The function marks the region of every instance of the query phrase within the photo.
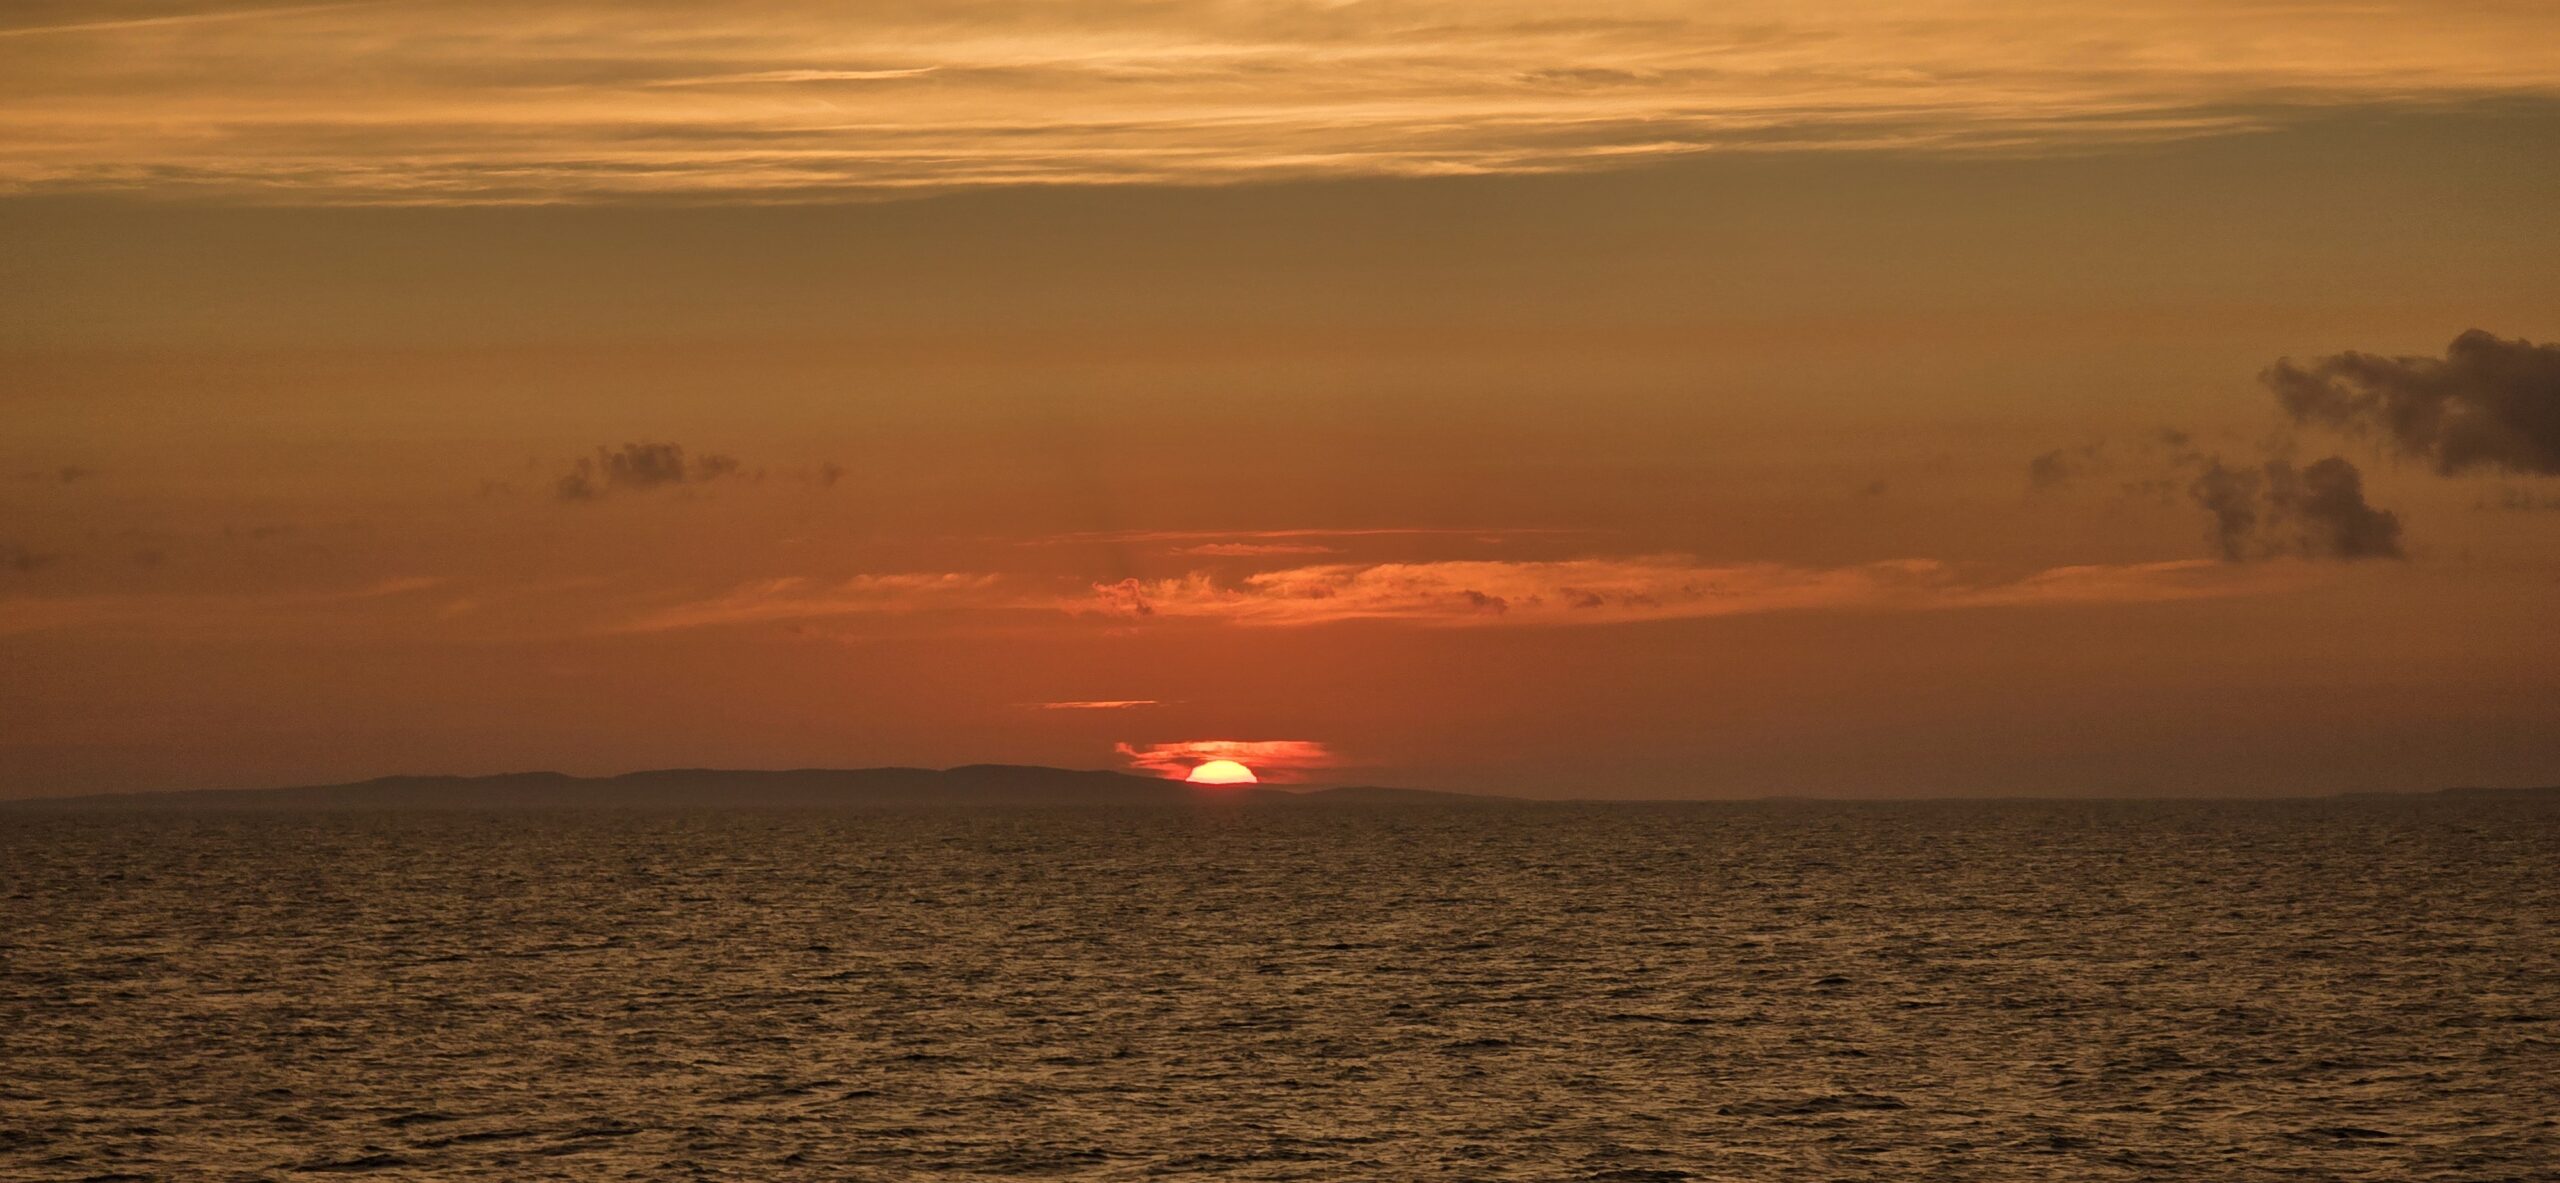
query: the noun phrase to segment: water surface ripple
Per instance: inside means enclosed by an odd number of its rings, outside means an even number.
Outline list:
[[[1209,806],[1183,811],[0,816],[0,1178],[17,1179],[998,1179],[1471,1180],[2550,1179],[2560,1174],[2560,808],[2548,802],[2440,799],[2404,802],[1438,807]]]

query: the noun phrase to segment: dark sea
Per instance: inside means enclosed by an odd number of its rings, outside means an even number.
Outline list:
[[[2555,1180],[2560,1166],[2560,798],[2255,802],[1442,806],[1223,804],[1134,810],[0,815],[0,1179],[1263,1180]]]

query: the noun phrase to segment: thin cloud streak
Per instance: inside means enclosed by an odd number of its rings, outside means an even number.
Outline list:
[[[1678,0],[1610,0],[1563,17],[1532,0],[1421,0],[1396,6],[1291,0],[1245,5],[1124,1],[1008,7],[947,0],[849,7],[798,0],[751,0],[720,6],[581,0],[536,7],[457,0],[427,6],[326,5],[245,10],[213,3],[157,17],[0,29],[0,191],[191,191],[259,201],[419,204],[533,202],[667,196],[776,200],[1033,184],[1215,184],[1279,179],[1571,172],[1720,149],[2029,151],[2234,132],[2336,105],[2560,96],[2560,58],[2514,48],[2560,41],[2560,9],[2536,5],[2255,5],[2159,0],[2067,7],[1909,1],[1842,11],[1762,0],[1702,7]]]
[[[610,632],[647,633],[707,627],[781,623],[856,616],[906,614],[935,611],[998,610],[1045,606],[1043,601],[1029,601],[1005,588],[1003,576],[983,573],[914,573],[855,576],[832,584],[795,576],[749,583],[720,596],[649,612],[605,630]]]
[[[1543,527],[1476,528],[1453,527],[1356,527],[1352,528],[1295,528],[1256,530],[1188,530],[1150,529],[1067,533],[1026,540],[1020,545],[1033,546],[1104,544],[1202,543],[1208,546],[1235,547],[1288,544],[1289,540],[1384,538],[1403,537],[1467,537],[1493,542],[1515,537],[1585,534],[1585,530]],[[1246,553],[1241,550],[1210,551],[1203,548],[1200,553]],[[1257,553],[1282,553],[1275,550]]]
[[[2265,594],[2297,587],[2317,577],[2306,565],[2275,561],[2243,568],[2208,560],[2058,567],[2002,581],[1972,578],[1945,562],[1909,560],[1824,569],[1772,563],[1710,565],[1683,555],[1534,562],[1480,561],[1317,565],[1253,573],[1230,581],[1204,571],[1171,578],[1093,584],[1083,593],[1060,593],[992,572],[866,575],[831,583],[794,577],[747,584],[719,596],[650,611],[606,631],[636,633],[929,612],[1062,614],[1127,622],[1198,621],[1245,627],[1300,627],[1367,620],[1430,627],[1577,627],[1813,610],[1902,611],[2165,602]]]
[[[2207,560],[2060,567],[2005,581],[1969,581],[1954,567],[1932,560],[1908,560],[1835,568],[1806,568],[1775,564],[1708,565],[1680,555],[1542,562],[1453,562],[1323,565],[1259,573],[1228,583],[1201,572],[1173,579],[1096,584],[1082,611],[1137,620],[1209,620],[1254,627],[1297,627],[1355,621],[1385,621],[1435,627],[1584,626],[1815,610],[1916,611],[1992,607],[2161,602],[2258,594],[2300,584],[2308,575],[2289,564],[2244,572]]]
[[[1176,553],[1210,557],[1257,557],[1281,555],[1311,555],[1340,553],[1340,548],[1312,543],[1262,543],[1222,542],[1200,544],[1175,548]]]
[[[9,38],[141,30],[216,22],[249,21],[352,9],[383,7],[401,0],[344,0],[340,2],[260,8],[235,11],[211,11],[125,19],[98,20],[51,25],[0,28],[0,38]]]
[[[193,636],[211,638],[284,635],[311,637],[335,628],[378,630],[382,620],[372,612],[388,601],[403,604],[412,620],[427,614],[415,595],[447,584],[444,578],[418,576],[385,579],[354,588],[333,590],[183,594],[179,593],[0,597],[0,637],[67,631]]]

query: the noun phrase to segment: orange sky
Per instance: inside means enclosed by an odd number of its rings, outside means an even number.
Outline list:
[[[1528,4],[987,5],[921,0],[852,17],[804,3],[710,16],[691,6],[31,4],[0,20],[0,786],[0,795],[325,781],[399,772],[1024,762],[1164,770],[1249,749],[1273,776],[1571,796],[2274,792],[2552,781],[2560,764],[2560,479],[2539,453],[2560,326],[2560,117],[2549,5],[1885,5],[1834,12],[1622,3],[1566,23]],[[2390,408],[2451,407],[2425,431]]]

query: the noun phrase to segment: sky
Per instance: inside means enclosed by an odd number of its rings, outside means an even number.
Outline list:
[[[329,782],[394,773],[1033,763],[1171,775],[1232,758],[1281,783],[1379,783],[1562,797],[2298,794],[2560,781],[2560,56],[2560,10],[2544,3],[1715,4],[1160,0],[1094,3],[27,3],[0,17],[0,796]]]

